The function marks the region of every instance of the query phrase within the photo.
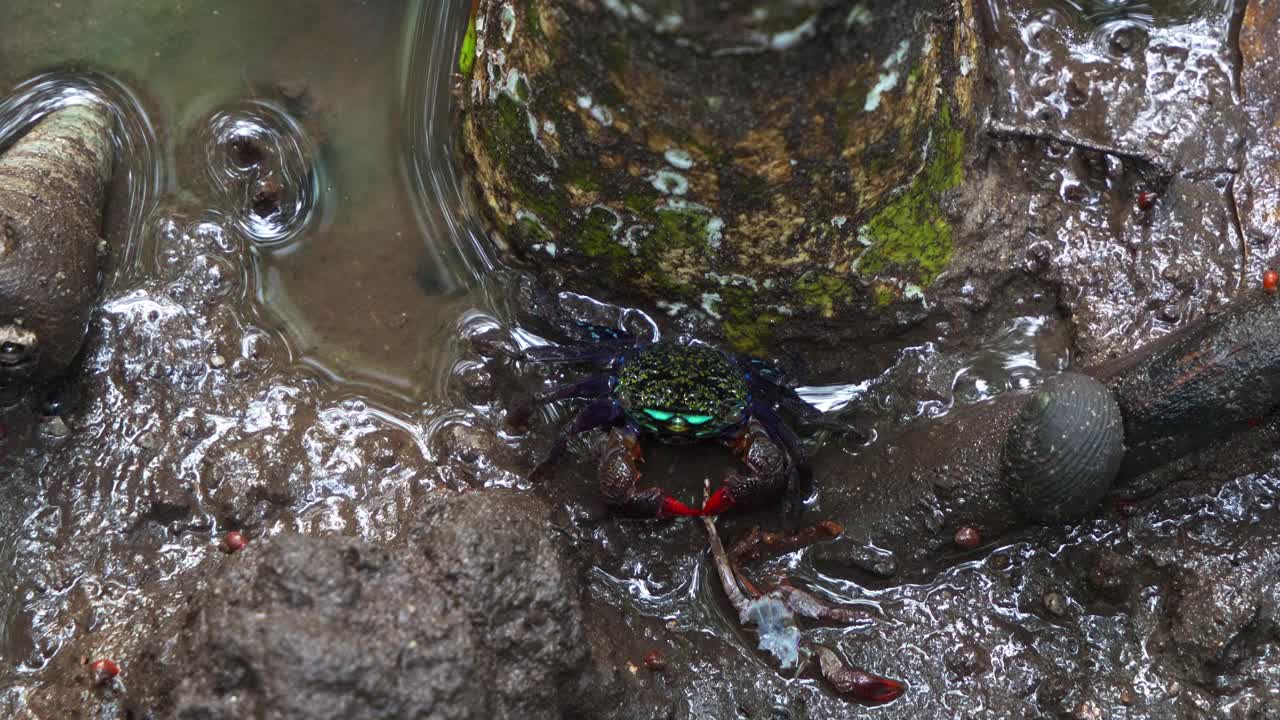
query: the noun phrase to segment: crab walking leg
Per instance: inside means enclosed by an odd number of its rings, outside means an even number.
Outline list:
[[[839,537],[845,531],[842,525],[830,520],[824,520],[815,525],[808,526],[795,532],[783,533],[774,533],[755,527],[745,536],[736,541],[728,551],[735,562],[751,562],[759,559],[767,553],[771,556],[778,556],[790,553],[812,545]]]
[[[521,427],[526,426],[534,411],[539,407],[548,403],[560,400],[578,398],[600,398],[609,394],[611,387],[610,375],[597,375],[576,383],[558,386],[542,393],[537,394],[510,412],[507,418],[512,424]]]
[[[599,346],[559,345],[548,345],[534,346],[523,349],[514,349],[507,344],[488,337],[476,337],[471,340],[472,345],[479,353],[491,355],[502,355],[517,361],[552,364],[591,364],[605,367],[613,363],[619,354],[618,348],[603,348]]]
[[[732,473],[725,478],[724,485],[709,497],[701,510],[704,515],[716,515],[740,504],[755,504],[774,499],[787,488],[789,471],[791,467],[787,452],[773,440],[766,427],[753,419],[731,445],[749,472],[744,475]]]
[[[541,480],[553,465],[562,455],[569,441],[573,436],[593,429],[610,427],[618,423],[624,415],[616,402],[608,398],[602,398],[594,401],[585,407],[571,420],[561,428],[551,449],[547,456],[533,471],[529,477],[530,481],[536,482]]]
[[[806,466],[808,458],[797,435],[777,413],[769,403],[757,401],[751,403],[751,412],[767,432],[769,436],[778,441],[796,466]]]
[[[872,623],[877,619],[874,612],[860,608],[835,605],[827,602],[812,594],[787,584],[781,584],[767,594],[779,598],[797,615],[807,619],[833,622],[848,625],[854,625]]]
[[[641,518],[657,518],[677,516],[698,516],[699,511],[666,494],[658,487],[637,488],[641,475],[637,463],[643,459],[637,433],[629,427],[615,427],[610,433],[607,445],[599,466],[599,475],[601,494],[606,504],[616,513],[627,516]]]
[[[740,622],[747,623],[747,608],[750,602],[737,583],[737,577],[720,540],[713,517],[704,515],[702,519],[708,534],[713,561],[725,592],[730,602],[738,613]]]
[[[713,544],[713,555],[716,556],[718,570],[722,567],[726,567],[748,596],[755,599],[765,596],[781,600],[793,614],[807,619],[834,622],[848,625],[869,623],[877,619],[874,613],[865,609],[834,605],[784,582],[766,593],[757,588],[742,571],[733,555],[725,554],[722,558]],[[717,535],[714,543],[720,543]],[[722,544],[719,552],[723,552]]]
[[[547,345],[530,347],[520,351],[516,359],[529,362],[542,363],[591,364],[606,366],[612,364],[619,354],[619,350],[615,348],[585,347]]]
[[[813,646],[818,655],[821,673],[838,693],[850,696],[862,702],[873,704],[887,703],[900,697],[906,689],[902,683],[854,668],[846,667],[834,652],[822,646]],[[739,615],[740,623],[749,624],[751,601],[738,585],[740,580],[753,596],[760,597],[759,590],[738,573],[723,547],[712,517],[703,516],[703,522],[708,534],[714,563],[726,594]],[[842,619],[842,613],[849,613],[848,617],[861,616],[858,612],[829,606],[813,596],[788,586],[786,590],[775,589],[763,597],[780,598],[796,614],[814,619]],[[816,606],[825,606],[825,610],[818,610]]]

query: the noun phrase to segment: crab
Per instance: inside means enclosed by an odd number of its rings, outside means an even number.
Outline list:
[[[848,432],[857,430],[829,420],[801,398],[780,367],[758,359],[740,356],[696,340],[643,341],[617,330],[579,323],[574,332],[587,341],[574,345],[540,345],[517,350],[483,341],[479,344],[523,362],[592,365],[597,373],[538,394],[508,415],[514,424],[524,425],[536,407],[560,400],[581,399],[590,401],[560,428],[550,451],[529,476],[532,481],[541,480],[565,452],[571,437],[598,429],[609,432],[597,473],[604,503],[617,514],[639,518],[701,517],[709,535],[712,555],[723,586],[743,625],[755,625],[763,648],[775,655],[783,669],[801,670],[809,657],[817,656],[821,673],[837,692],[874,705],[898,698],[906,688],[899,682],[846,666],[831,649],[801,643],[795,617],[848,624],[870,619],[862,610],[833,605],[786,583],[764,593],[747,579],[721,546],[713,518],[728,509],[772,502],[789,493],[796,500],[809,492],[812,478],[800,440],[779,414],[782,410],[809,423]],[[729,473],[715,492],[705,491],[702,506],[692,507],[657,487],[641,487],[641,438],[646,435],[668,443],[720,442],[731,448],[746,471]],[[755,531],[743,542],[743,554],[757,554],[763,549],[789,550],[839,535],[843,528],[830,522],[783,536]]]
[[[616,514],[638,518],[694,517],[714,515],[736,507],[761,505],[777,500],[789,490],[806,491],[810,475],[799,439],[778,413],[784,408],[806,419],[820,414],[798,396],[778,367],[757,359],[738,356],[695,340],[644,342],[610,329],[592,328],[600,343],[583,346],[542,345],[508,353],[517,359],[532,362],[594,365],[600,372],[579,381],[536,395],[515,417],[522,420],[537,406],[574,397],[591,401],[562,426],[548,455],[529,476],[535,481],[543,477],[564,452],[572,436],[599,428],[609,433],[599,466],[600,491],[605,504]],[[731,472],[720,487],[699,507],[692,507],[657,487],[641,487],[642,439],[645,435],[674,445],[715,440],[726,445],[736,454],[746,472]]]

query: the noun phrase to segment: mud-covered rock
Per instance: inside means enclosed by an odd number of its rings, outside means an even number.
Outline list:
[[[431,497],[402,542],[387,547],[350,539],[283,535],[256,543],[217,570],[206,589],[148,643],[131,665],[128,704],[141,716],[185,720],[254,717],[323,719],[400,718],[662,718],[662,708],[638,700],[609,660],[593,655],[578,576],[554,530],[547,506],[528,494],[495,492]]]

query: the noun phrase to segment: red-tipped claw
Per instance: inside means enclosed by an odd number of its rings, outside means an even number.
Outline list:
[[[712,516],[717,515],[731,508],[736,504],[729,492],[727,488],[722,487],[714,492],[705,502],[700,512],[701,516]]]
[[[861,670],[846,667],[834,652],[826,648],[819,646],[817,650],[821,672],[824,677],[838,693],[850,696],[865,703],[880,704],[891,702],[904,694],[906,687],[898,681],[871,674]]]
[[[678,500],[669,496],[663,496],[658,515],[659,518],[676,516],[691,517],[696,517],[701,515],[702,511],[690,507]]]

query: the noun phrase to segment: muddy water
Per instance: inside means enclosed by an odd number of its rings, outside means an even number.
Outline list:
[[[39,71],[76,62],[108,74],[141,96],[141,109],[160,135],[142,140],[161,166],[147,182],[149,194],[199,193],[194,205],[218,201],[220,211],[237,213],[217,186],[226,164],[222,144],[237,131],[232,125],[248,103],[259,102],[266,111],[286,113],[285,126],[265,130],[305,144],[312,176],[282,179],[315,186],[303,216],[291,227],[272,227],[278,220],[256,224],[251,212],[236,220],[254,256],[249,288],[262,306],[269,307],[298,357],[343,380],[362,381],[409,396],[423,396],[420,379],[438,343],[424,342],[422,319],[438,317],[442,297],[464,293],[478,281],[458,254],[446,228],[429,226],[423,196],[413,189],[429,142],[444,142],[447,105],[439,101],[447,87],[422,82],[430,48],[413,53],[415,35],[432,33],[442,9],[375,2],[320,14],[299,30],[296,19],[314,14],[307,3],[279,3],[270,7],[202,2],[134,9],[101,2],[86,10],[32,2],[7,6],[8,27],[21,31],[22,41],[9,40],[0,51],[0,79],[7,88]],[[437,147],[427,174],[445,172],[447,184],[457,183]],[[128,277],[146,269],[131,253],[122,272]]]
[[[498,331],[525,345],[554,332],[529,313],[519,278],[496,267],[468,201],[450,137],[449,76],[468,3],[351,3],[316,12],[312,3],[145,3],[128,10],[97,0],[73,11],[53,2],[11,1],[0,51],[0,86],[16,89],[0,110],[0,142],[30,121],[30,110],[76,99],[118,107],[129,173],[109,212],[117,257],[84,359],[85,379],[51,392],[43,420],[29,436],[7,437],[0,520],[0,584],[18,589],[0,598],[0,711],[26,713],[50,676],[103,648],[121,647],[176,606],[180,578],[218,559],[217,538],[229,528],[257,537],[293,530],[391,540],[427,489],[519,486],[569,406],[552,408],[524,435],[503,424],[504,407],[559,372],[484,361],[469,350],[466,337]],[[873,431],[872,443],[898,428],[1033,385],[1076,361],[1073,329],[1092,339],[1082,351],[1094,358],[1162,333],[1222,300],[1254,269],[1236,241],[1205,243],[1193,258],[1150,240],[1161,233],[1232,239],[1218,176],[1230,177],[1234,123],[1232,7],[1212,2],[997,2],[987,4],[997,83],[1005,90],[993,120],[1009,144],[1007,163],[1027,191],[1010,194],[1013,215],[1038,213],[1063,232],[1027,261],[1051,264],[1073,296],[1013,290],[961,337],[935,326],[892,341],[881,373],[810,378],[801,393],[820,408]],[[885,717],[1015,717],[1033,713],[1145,706],[1155,718],[1176,703],[1189,714],[1264,702],[1244,691],[1266,674],[1235,669],[1224,690],[1184,687],[1203,679],[1147,646],[1148,635],[1167,631],[1166,647],[1214,642],[1212,633],[1170,632],[1166,610],[1198,601],[1177,593],[1171,563],[1216,557],[1226,517],[1248,517],[1259,529],[1237,541],[1229,578],[1250,593],[1246,577],[1273,556],[1264,531],[1279,524],[1265,475],[1242,475],[1220,491],[1147,506],[1131,520],[1116,517],[986,545],[926,585],[902,585],[823,574],[801,557],[783,558],[760,572],[789,575],[833,600],[875,607],[887,619],[871,627],[810,629],[809,638],[840,649],[849,661],[910,682],[912,689]],[[602,512],[591,478],[599,437],[579,441],[548,492],[585,559],[593,600],[618,609],[638,648],[664,648],[682,713],[696,717],[858,717],[864,711],[832,697],[814,677],[780,677],[736,628],[706,562],[704,534],[694,523],[617,523]],[[689,502],[728,459],[719,449],[657,450],[646,470]],[[1184,214],[1136,215],[1122,197],[1150,178],[1208,209],[1194,226]],[[567,298],[579,316],[647,329],[653,320],[583,298]],[[804,439],[827,459],[855,463],[861,446],[845,438],[809,431]],[[1088,103],[1118,107],[1133,134],[1112,134]],[[1142,573],[1126,579],[1110,559],[1139,545]],[[1138,168],[1098,173],[1091,147]],[[724,522],[728,535],[777,517],[759,513]],[[1104,59],[1119,46],[1155,69]],[[1180,110],[1180,92],[1222,100]],[[245,156],[247,139],[266,151],[261,159]],[[1188,266],[1191,279],[1163,269]],[[1051,613],[1042,598],[1061,594]],[[1115,250],[1118,233],[1133,251]]]
[[[456,357],[456,328],[467,308],[483,306],[485,258],[461,207],[460,178],[449,150],[448,85],[462,8],[437,3],[360,3],[316,14],[309,3],[156,3],[137,6],[19,2],[6,5],[6,40],[0,44],[0,84],[10,91],[0,110],[0,143],[6,143],[40,115],[69,102],[104,102],[119,116],[118,150],[125,167],[108,210],[108,236],[114,250],[101,313],[86,349],[85,366],[105,384],[54,388],[42,410],[49,417],[66,415],[72,432],[47,434],[47,420],[28,436],[5,432],[5,519],[0,546],[5,584],[20,586],[0,602],[6,701],[23,708],[27,683],[86,627],[99,628],[150,602],[136,590],[143,579],[178,575],[207,557],[207,539],[221,527],[261,521],[203,504],[180,523],[163,530],[153,520],[176,495],[187,495],[193,476],[233,466],[226,449],[274,427],[292,430],[294,459],[321,472],[287,492],[305,524],[332,529],[371,522],[372,510],[344,500],[368,488],[341,470],[377,455],[384,485],[406,480],[392,457],[404,451],[419,475]],[[328,398],[295,422],[290,402],[319,386]],[[194,396],[128,388],[139,377],[197,389]],[[101,430],[115,436],[109,442],[81,441]],[[426,489],[436,482],[422,479],[407,484]]]

